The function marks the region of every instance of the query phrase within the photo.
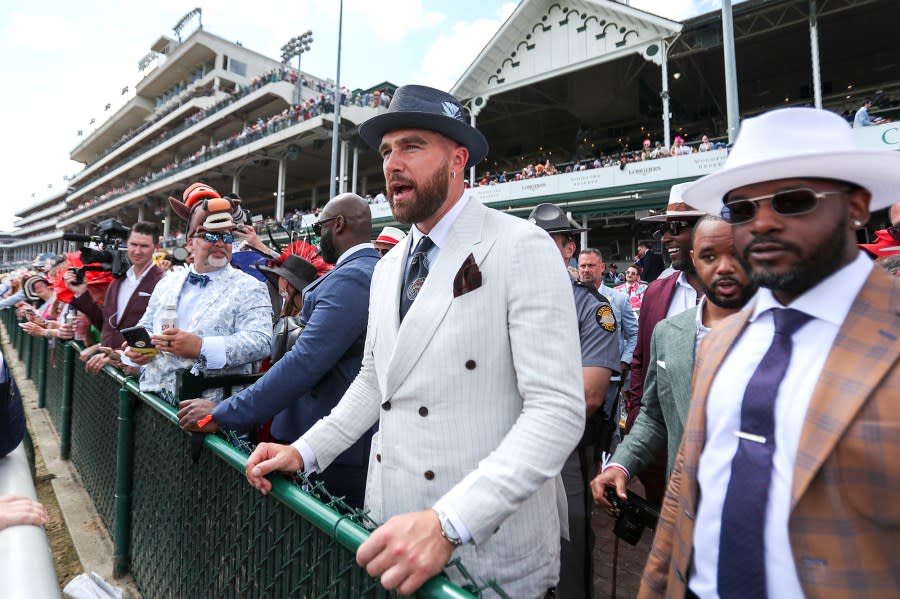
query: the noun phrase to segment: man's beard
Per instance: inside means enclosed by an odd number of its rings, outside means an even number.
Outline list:
[[[752,282],[745,287],[741,288],[739,282],[733,277],[724,276],[714,278],[711,287],[707,287],[703,281],[699,280],[700,287],[707,299],[716,306],[726,309],[740,309],[745,305],[756,292],[758,287],[756,283]],[[731,281],[740,291],[738,296],[726,298],[718,296],[715,291],[716,285],[723,281]]]
[[[229,261],[227,256],[223,256],[219,257],[217,256],[209,255],[206,260],[207,264],[211,267],[217,270],[222,268],[226,266]]]
[[[387,197],[395,219],[399,222],[405,224],[423,223],[436,214],[447,198],[449,187],[448,162],[445,160],[426,184],[418,185],[413,180],[398,175],[391,177],[387,187]],[[391,183],[401,183],[412,187],[415,198],[415,202],[404,202],[403,206],[395,205]]]
[[[337,250],[334,245],[332,230],[330,227],[321,235],[319,244],[321,256],[326,263],[331,264],[335,264],[339,257]]]
[[[695,273],[696,271],[690,256],[690,248],[686,251],[682,248],[679,252],[679,259],[676,261],[672,261],[671,266],[675,270],[685,273],[686,275]]]
[[[836,271],[841,263],[847,243],[847,215],[843,214],[828,235],[823,236],[822,241],[815,247],[808,250],[808,257],[804,258],[802,249],[792,242],[772,236],[754,236],[738,256],[740,261],[754,282],[763,287],[797,296],[810,289]],[[794,253],[801,260],[783,273],[770,272],[761,267],[757,270],[753,269],[750,262],[750,254],[753,246],[762,243],[777,243],[787,251]]]

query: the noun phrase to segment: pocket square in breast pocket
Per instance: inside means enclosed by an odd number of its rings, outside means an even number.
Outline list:
[[[482,284],[482,275],[474,258],[473,254],[470,253],[461,266],[454,279],[453,290],[454,298],[459,297],[474,290],[479,288]]]
[[[663,369],[666,369],[666,365],[665,361],[659,360],[657,360],[657,366]]]

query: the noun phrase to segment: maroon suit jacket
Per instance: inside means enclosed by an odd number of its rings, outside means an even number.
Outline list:
[[[628,412],[626,431],[629,431],[639,411],[641,404],[645,374],[644,361],[650,354],[650,347],[653,330],[658,322],[665,319],[676,285],[680,272],[677,271],[671,275],[651,282],[645,292],[639,316],[639,323],[638,338],[631,365],[631,375],[630,388],[626,402],[626,408]]]
[[[118,292],[122,279],[115,279],[108,287],[102,308],[93,301],[89,293],[85,293],[73,300],[71,305],[89,317],[91,323],[101,331],[101,344],[106,347],[118,348],[124,343],[124,339],[119,332],[120,329],[131,327],[136,325],[145,312],[151,293],[165,273],[155,265],[151,265],[148,271],[131,296],[115,327],[112,318],[118,311]]]

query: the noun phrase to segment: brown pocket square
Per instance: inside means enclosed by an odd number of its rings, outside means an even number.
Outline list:
[[[461,296],[477,289],[482,285],[482,275],[475,260],[474,256],[470,253],[461,266],[455,277],[453,286],[454,298]]]

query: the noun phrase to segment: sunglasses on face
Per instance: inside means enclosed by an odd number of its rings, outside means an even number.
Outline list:
[[[329,222],[333,221],[341,217],[341,215],[336,216],[318,220],[317,222],[312,225],[312,229],[315,235],[320,237],[321,235],[322,225]]]
[[[655,239],[659,239],[667,232],[674,236],[678,236],[684,229],[688,229],[693,227],[695,223],[690,221],[677,220],[675,221],[669,221],[662,223],[653,235]]]
[[[235,238],[233,234],[229,233],[221,233],[201,232],[194,235],[195,238],[203,238],[207,242],[213,244],[221,241],[225,244],[230,244],[234,243]]]
[[[725,199],[725,204],[721,210],[722,219],[731,224],[742,224],[752,221],[758,210],[758,202],[769,199],[772,209],[778,214],[784,216],[796,216],[808,213],[815,209],[819,200],[827,196],[844,194],[847,190],[839,190],[818,192],[808,188],[799,188],[780,191],[772,194],[746,199],[742,198],[733,200]]]

